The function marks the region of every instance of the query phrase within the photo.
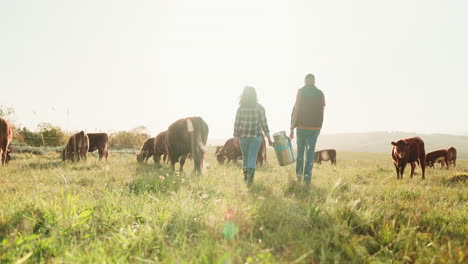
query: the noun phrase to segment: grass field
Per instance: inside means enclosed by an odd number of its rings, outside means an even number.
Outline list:
[[[0,263],[270,263],[468,263],[468,161],[460,160],[456,169],[447,170],[429,169],[426,180],[422,181],[419,168],[415,178],[409,179],[408,167],[403,180],[398,182],[389,154],[338,153],[338,166],[333,167],[326,163],[315,167],[312,185],[308,188],[294,181],[294,166],[279,167],[274,156],[269,152],[269,166],[258,169],[254,185],[248,188],[244,185],[239,165],[218,165],[209,150],[209,169],[201,176],[191,175],[192,164],[188,161],[186,173],[171,175],[167,165],[162,169],[156,169],[151,161],[145,165],[137,164],[134,154],[113,154],[108,162],[99,162],[93,156],[85,163],[62,163],[55,152],[40,157],[22,153],[6,167],[0,169]]]

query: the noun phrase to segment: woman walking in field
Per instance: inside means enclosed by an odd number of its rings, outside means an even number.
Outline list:
[[[243,168],[244,180],[248,185],[252,184],[254,179],[257,156],[262,140],[262,130],[268,139],[269,146],[273,145],[270,135],[264,108],[258,103],[256,91],[253,87],[246,86],[241,94],[234,127],[234,137],[238,139],[239,141],[243,159]]]

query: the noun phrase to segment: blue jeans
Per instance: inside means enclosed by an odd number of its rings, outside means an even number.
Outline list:
[[[297,155],[296,170],[296,174],[299,177],[303,175],[305,183],[311,183],[311,178],[312,173],[314,158],[314,153],[317,140],[321,130],[309,130],[297,129]],[[305,162],[305,167],[304,164],[304,155],[306,155]]]
[[[255,169],[256,165],[257,155],[261,144],[262,138],[260,135],[259,137],[253,138],[239,138],[240,146],[243,158],[243,168],[246,169]]]

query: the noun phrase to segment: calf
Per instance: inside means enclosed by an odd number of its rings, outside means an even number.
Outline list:
[[[226,159],[229,164],[230,161],[234,161],[235,163],[238,159],[242,159],[242,153],[240,148],[239,141],[237,138],[229,138],[225,143],[219,150],[215,155],[217,159],[220,164],[223,164]]]
[[[333,165],[336,165],[336,150],[334,149],[326,149],[324,150],[316,151],[314,154],[314,161],[319,164],[321,164],[322,161],[331,161],[332,166]]]
[[[445,163],[448,169],[450,165],[449,158],[449,153],[447,149],[440,149],[442,150],[438,150],[427,153],[427,154],[425,158],[426,166],[431,167],[433,168],[435,163],[437,162],[441,163],[441,167],[443,167]]]
[[[236,162],[238,160],[243,158],[238,138],[231,138],[226,141],[224,145],[217,149],[215,156],[220,164],[223,164],[226,159],[228,162],[232,161]],[[257,157],[256,163],[261,166],[265,163],[267,159],[266,152],[266,143],[264,138],[262,136],[262,141],[258,152]]]
[[[420,137],[416,137],[401,139],[396,142],[391,142],[392,146],[392,157],[393,161],[397,174],[397,179],[402,179],[405,168],[409,162],[411,166],[411,172],[410,176],[412,179],[416,165],[417,164],[421,165],[422,172],[422,179],[425,179],[425,164],[426,166],[425,157],[425,151],[424,142]]]
[[[137,156],[137,162],[141,163],[143,162],[147,162],[147,161],[150,157],[154,155],[154,142],[155,138],[153,136],[152,138],[148,138],[144,143],[138,155]]]

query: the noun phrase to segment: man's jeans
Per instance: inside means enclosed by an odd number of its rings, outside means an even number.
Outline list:
[[[259,137],[253,138],[239,138],[240,146],[243,158],[243,168],[246,169],[255,169],[256,165],[257,155],[261,144],[262,138],[260,135]]]
[[[311,130],[297,129],[297,151],[296,174],[299,177],[304,176],[304,180],[308,185],[311,181],[311,178],[313,166],[314,158],[314,153],[317,140],[321,130]],[[305,167],[304,164],[304,155],[306,156],[305,161]]]

